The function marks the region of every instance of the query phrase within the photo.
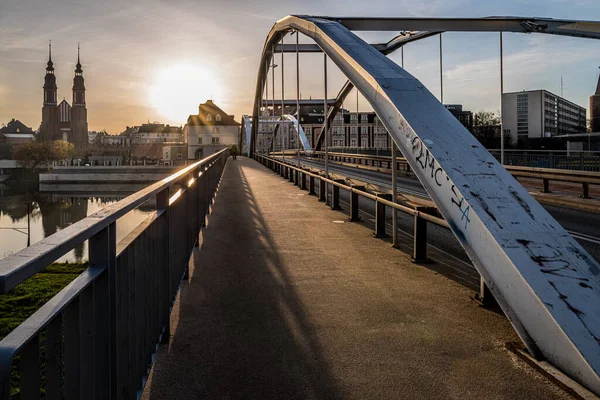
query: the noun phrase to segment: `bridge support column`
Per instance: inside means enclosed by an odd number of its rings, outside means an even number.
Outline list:
[[[378,201],[376,203],[376,213],[375,217],[376,223],[374,236],[380,238],[387,237],[385,226],[386,208],[385,204]],[[378,193],[376,197],[387,200],[391,200],[391,194]]]
[[[299,172],[298,170],[294,170],[294,184],[297,186],[299,186]]]
[[[590,198],[589,183],[583,183],[582,186],[582,197],[585,198]]]
[[[321,202],[325,202],[327,201],[326,196],[326,183],[323,177],[319,180],[319,201]]]
[[[288,178],[289,182],[294,182],[294,180],[295,170],[293,168],[289,167],[287,167],[288,171]]]
[[[303,172],[298,172],[300,173],[299,186],[301,190],[306,190],[306,174]]]
[[[427,221],[419,216],[420,215],[415,215],[414,220],[413,245],[413,252],[412,261],[416,263],[425,263],[429,261],[427,257]]]
[[[313,175],[309,176],[309,195],[314,195],[316,194],[315,189],[315,179]]]
[[[339,204],[340,196],[340,187],[336,185],[332,185],[332,194],[331,209],[334,210],[341,210],[341,208]],[[346,181],[342,180],[335,180],[336,183],[343,183]]]
[[[351,190],[350,195],[350,216],[349,221],[356,222],[360,221],[359,210],[359,194]],[[356,190],[365,191],[365,186],[361,185],[351,185],[352,190]]]

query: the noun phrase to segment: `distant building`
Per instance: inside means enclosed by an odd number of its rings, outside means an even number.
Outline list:
[[[162,145],[162,157],[161,162],[173,165],[179,165],[184,164],[187,160],[187,146],[184,144],[173,144],[169,145]]]
[[[12,119],[8,124],[0,129],[0,159],[12,159],[13,155],[14,147],[20,144],[27,143],[35,140],[36,136],[33,130],[29,127],[28,127],[18,120]]]
[[[0,143],[10,145],[15,145],[32,141],[36,139],[35,134],[32,128],[28,127],[18,120],[12,119],[8,124],[0,129]]]
[[[131,127],[127,127],[125,131],[118,135],[100,135],[103,145],[120,146],[152,145],[169,143],[176,144],[184,144],[183,131],[182,127],[172,126],[154,122]]]
[[[503,94],[502,119],[505,133],[511,136],[512,141],[516,142],[520,139],[527,139],[546,138],[558,135],[586,132],[586,109],[546,90],[534,90]]]
[[[155,122],[153,123],[142,124],[141,126],[136,126],[129,128],[119,136],[129,137],[131,145],[157,144],[168,143],[183,143],[184,139],[182,133],[183,131],[182,127],[172,126]]]
[[[596,91],[594,95],[590,96],[590,112],[591,132],[600,132],[600,76],[597,84]]]
[[[466,127],[471,133],[473,129],[473,113],[470,111],[463,110],[463,106],[460,104],[445,104],[444,106],[460,121],[462,125]]]
[[[40,138],[45,141],[58,140],[66,140],[78,147],[85,146],[89,143],[88,134],[87,111],[85,97],[85,90],[82,66],[79,59],[79,47],[73,87],[72,89],[73,95],[72,107],[64,98],[61,103],[57,105],[57,87],[53,64],[51,57],[51,47],[50,45],[49,56],[49,60],[47,64],[44,87],[44,100],[42,110],[42,122],[40,128]]]
[[[234,116],[226,113],[221,109],[211,100],[208,100],[204,103],[199,105],[199,113],[196,115],[190,115],[184,128],[184,134],[188,147],[188,159],[201,159],[206,157],[227,146],[230,146],[234,144],[239,145],[240,130],[241,124],[235,121]]]
[[[329,147],[354,147],[384,149],[388,149],[391,144],[389,134],[381,121],[374,112],[351,112],[341,108],[330,125],[330,133],[328,141]],[[305,133],[310,144],[314,148],[321,130],[324,118],[324,100],[300,100],[300,114],[299,121]],[[268,119],[273,113],[271,108],[264,107],[259,127],[256,150],[262,152],[267,151],[267,146],[271,146],[275,152],[280,150],[282,145],[279,130],[275,142],[271,145],[273,131],[281,113],[281,105],[276,102],[275,116]],[[296,149],[298,145],[295,130],[291,122],[283,123],[283,146],[287,149]],[[296,115],[295,101],[285,104],[284,114]],[[328,102],[333,103],[334,99]]]

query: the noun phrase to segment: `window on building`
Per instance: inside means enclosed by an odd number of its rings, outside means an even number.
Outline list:
[[[198,140],[198,144],[202,144],[202,137],[199,137]]]
[[[214,127],[213,130],[213,134],[220,134],[220,128],[218,127]]]
[[[217,138],[213,137],[212,139],[212,143],[215,144],[221,143],[220,142],[219,138],[220,139],[221,138],[215,137]]]
[[[219,114],[217,114],[215,118],[216,123],[217,122],[221,122],[221,115]]]
[[[212,116],[211,114],[207,114],[206,117],[206,121],[212,121]]]

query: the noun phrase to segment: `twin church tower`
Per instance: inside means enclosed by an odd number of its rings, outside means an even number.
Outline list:
[[[47,64],[43,90],[44,90],[44,100],[42,110],[42,122],[40,128],[40,136],[42,141],[61,140],[65,140],[71,142],[77,147],[87,146],[88,140],[88,134],[87,113],[85,97],[85,90],[82,66],[79,59],[79,46],[73,86],[72,90],[73,96],[71,106],[64,98],[60,104],[57,104],[57,87],[53,64],[51,57],[51,44],[49,44],[49,59]]]

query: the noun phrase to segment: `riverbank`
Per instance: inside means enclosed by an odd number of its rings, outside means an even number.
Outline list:
[[[87,268],[87,262],[83,263],[54,263],[41,272],[36,274],[7,293],[0,295],[0,340],[2,339],[72,281]]]

